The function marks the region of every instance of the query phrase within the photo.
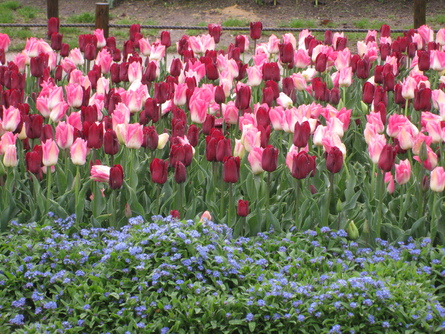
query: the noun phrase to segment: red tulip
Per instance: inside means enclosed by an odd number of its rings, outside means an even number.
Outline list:
[[[149,149],[153,151],[157,148],[159,140],[159,136],[154,126],[147,126],[143,128],[143,142],[142,146]]]
[[[321,73],[326,71],[327,65],[327,55],[324,53],[319,53],[316,58],[315,63],[315,67],[316,71]]]
[[[363,89],[362,98],[363,102],[368,103],[366,104],[371,104],[374,98],[374,94],[375,88],[373,84],[369,82],[365,82],[364,86],[363,84]]]
[[[59,33],[53,33],[51,36],[51,48],[56,51],[60,51],[62,48],[62,43],[63,35]]]
[[[110,188],[116,190],[114,189],[119,189],[123,186],[124,172],[122,166],[119,164],[113,166],[110,170],[109,183]]]
[[[152,181],[159,184],[163,184],[167,181],[168,173],[168,163],[167,161],[156,158],[154,158],[150,164],[150,170]]]
[[[174,58],[171,63],[170,68],[170,75],[177,77],[181,74],[183,66],[183,65],[180,59],[178,58]],[[155,80],[150,80],[153,81]]]
[[[380,155],[378,163],[378,167],[384,171],[387,172],[391,171],[394,165],[396,154],[395,150],[393,146],[389,144],[386,144],[383,148]]]
[[[278,165],[278,156],[279,150],[271,145],[267,145],[269,146],[266,146],[263,152],[262,159],[262,166],[263,170],[270,172],[272,172],[276,170]]]
[[[338,147],[334,146],[327,151],[325,155],[326,159],[326,169],[332,173],[338,173],[341,169],[343,165],[343,155],[341,151]]]
[[[50,38],[51,38],[54,33],[59,33],[60,22],[59,18],[55,17],[52,17],[48,19],[47,26],[47,37]]]
[[[286,44],[281,44],[279,49],[280,49],[279,55],[282,63],[290,63],[293,61],[294,55],[294,51],[295,51],[292,44],[290,43],[284,43]]]
[[[42,132],[43,124],[43,117],[39,114],[32,114],[27,117],[25,124],[26,135],[29,139],[33,139],[40,138]]]
[[[251,95],[251,88],[247,86],[240,86],[238,90],[236,95],[235,104],[238,109],[243,110],[247,109],[250,105]]]
[[[279,68],[277,63],[276,62],[273,62],[269,63],[264,63],[262,69],[263,80],[265,81],[272,80],[278,82],[280,81],[281,77]]]
[[[186,179],[187,174],[185,165],[181,162],[179,161],[175,163],[174,168],[175,166],[174,178],[176,183],[181,184],[179,183],[183,183],[187,180]]]
[[[241,217],[246,217],[249,213],[249,202],[246,200],[241,200],[241,198],[238,202],[237,211],[237,215]]]
[[[250,22],[250,36],[253,40],[257,40],[261,38],[261,35],[263,26],[261,22]]]
[[[88,131],[87,142],[89,148],[93,148],[98,149],[102,146],[103,142],[103,124],[101,123],[93,123],[88,127]]]
[[[431,102],[432,92],[430,88],[421,88],[419,89],[415,89],[415,94],[413,104],[415,110],[420,111],[430,111],[431,109]]]
[[[389,25],[383,24],[380,29],[381,38],[382,37],[390,37],[391,31],[391,29]]]
[[[224,161],[225,158],[231,156],[232,152],[232,148],[231,141],[229,138],[221,138],[218,142],[216,148],[216,161],[220,161],[220,162]]]
[[[40,152],[34,148],[34,150],[26,153],[25,158],[26,162],[27,170],[32,173],[39,177],[37,178],[41,179],[42,175],[42,169],[41,171],[42,163],[42,152],[38,153]]]
[[[420,71],[426,71],[430,69],[430,57],[429,52],[423,50],[419,50],[418,52],[417,50],[418,60],[418,66]]]
[[[226,98],[224,90],[222,86],[216,86],[214,94],[214,98],[216,103],[219,104],[225,103]]]
[[[143,111],[146,115],[147,119],[152,121],[152,123],[157,123],[159,119],[160,115],[159,114],[160,109],[159,105],[156,100],[151,98],[147,98],[147,99],[144,106],[144,111]]]
[[[209,24],[208,27],[208,31],[209,35],[213,37],[216,44],[218,44],[220,40],[220,37],[222,33],[222,29],[221,25],[217,24]]]
[[[104,137],[103,148],[104,146],[104,152],[109,155],[114,155],[118,153],[119,149],[119,144],[116,133],[114,130],[109,129],[105,132]]]
[[[223,178],[224,182],[231,183],[235,183],[239,180],[240,174],[240,158],[238,157],[228,156],[230,157],[226,157],[223,163]]]
[[[160,42],[161,40],[161,45],[164,45],[166,49],[171,46],[171,40],[170,33],[167,31],[162,31],[161,33]]]
[[[315,160],[315,156],[310,156],[307,152],[303,151],[293,156],[292,167],[292,176],[297,179],[303,179],[314,174],[316,169]]]
[[[308,121],[304,121],[301,125],[298,121],[295,123],[294,130],[293,143],[296,147],[300,148],[305,147],[307,146],[310,134],[311,131],[310,126]]]

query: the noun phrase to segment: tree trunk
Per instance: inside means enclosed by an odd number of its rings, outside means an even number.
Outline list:
[[[426,24],[426,0],[414,0],[413,8],[414,12],[414,29],[416,29],[420,27],[421,26]]]

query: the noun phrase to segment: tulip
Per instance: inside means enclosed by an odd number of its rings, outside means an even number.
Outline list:
[[[240,87],[239,87],[237,92],[235,101],[235,105],[238,109],[243,110],[247,109],[250,105],[251,95],[251,91],[250,87],[244,85]]]
[[[224,182],[231,183],[235,183],[239,180],[240,174],[240,158],[231,156],[230,157],[226,157],[224,161],[223,162],[223,178]]]
[[[73,143],[74,139],[74,127],[71,125],[65,122],[59,122],[57,126],[56,127],[56,140],[57,144],[61,149],[65,149],[70,147]]]
[[[241,217],[246,217],[249,213],[249,202],[246,200],[241,200],[241,198],[238,202],[237,211],[237,215]]]
[[[55,166],[57,163],[58,159],[59,149],[57,146],[56,142],[54,142],[52,138],[48,139],[44,142],[42,142],[42,150],[43,154],[42,163],[45,166]]]
[[[272,80],[277,82],[281,80],[280,70],[277,63],[276,62],[272,62],[270,63],[264,63],[262,69],[262,76],[264,81]]]
[[[97,122],[91,124],[88,129],[87,141],[88,145],[89,148],[93,148],[97,149],[101,147],[103,143],[103,123],[97,123]]]
[[[441,192],[444,190],[445,186],[445,173],[444,168],[440,166],[435,168],[431,171],[430,186],[431,190],[437,192]]]
[[[390,172],[393,168],[396,155],[396,154],[395,150],[393,146],[389,144],[386,144],[382,149],[378,162],[378,167],[384,171],[385,172]]]
[[[12,132],[16,130],[18,125],[20,124],[21,119],[20,110],[12,106],[8,108],[3,110],[3,115],[1,125],[4,131],[10,131]]]
[[[182,183],[184,183],[186,180],[187,173],[185,165],[180,161],[177,161],[174,166],[175,170],[174,175],[175,182],[179,184]]]
[[[108,183],[109,181],[110,175],[110,171],[111,167],[103,165],[98,164],[91,166],[90,175],[91,173],[90,178],[95,181],[97,182],[101,182]]]
[[[310,125],[308,121],[304,121],[301,125],[298,121],[295,124],[294,129],[293,144],[297,147],[301,148],[307,146],[311,131]]]
[[[279,150],[271,145],[267,145],[264,149],[262,156],[261,165],[263,170],[270,172],[272,172],[276,170],[278,165],[278,156]]]
[[[108,181],[110,188],[114,190],[122,188],[124,176],[124,172],[122,167],[119,163],[110,168],[109,181]]]
[[[29,139],[33,139],[40,138],[42,132],[43,122],[43,118],[41,115],[37,114],[30,114],[25,123],[26,134]]]
[[[3,147],[2,150],[4,151],[3,162],[4,166],[7,167],[13,167],[17,166],[18,162],[17,155],[17,149],[16,145],[6,145],[6,147]]]
[[[220,162],[224,161],[225,158],[231,156],[232,154],[232,149],[231,140],[228,138],[221,138],[221,139],[217,141],[216,150],[216,161],[220,161]]]
[[[215,44],[218,44],[220,40],[220,37],[222,33],[222,26],[219,24],[208,24],[208,31],[209,35],[213,37]]]
[[[263,26],[261,22],[250,22],[250,36],[253,40],[257,40],[261,38],[261,35]]]
[[[87,142],[83,139],[78,137],[70,147],[70,152],[72,163],[75,165],[85,165],[88,148],[87,147]]]
[[[41,169],[42,165],[42,158],[41,153],[34,149],[35,150],[26,153],[25,158],[27,169],[30,172],[40,177],[38,178],[41,179],[42,173]]]
[[[310,156],[307,152],[303,151],[293,155],[292,160],[292,169],[291,173],[294,178],[299,179],[303,179],[309,176],[314,176],[316,168],[315,160],[315,156]]]
[[[411,167],[410,160],[406,159],[401,161],[400,162],[399,164],[395,164],[395,179],[397,183],[401,185],[406,183],[409,181],[411,174]]]
[[[150,170],[152,181],[159,184],[163,184],[167,181],[168,173],[168,163],[167,161],[156,158],[154,158],[150,164]]]
[[[335,146],[333,146],[327,151],[325,156],[326,158],[326,167],[328,171],[334,174],[340,172],[341,169],[343,165],[343,154],[339,148]]]

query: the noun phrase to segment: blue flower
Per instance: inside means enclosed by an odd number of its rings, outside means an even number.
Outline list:
[[[341,326],[337,324],[338,325],[334,325],[329,332],[330,333],[338,333],[338,334],[342,333],[340,329],[341,327]]]
[[[22,314],[18,314],[8,322],[14,325],[20,326],[24,325],[24,316]]]
[[[246,316],[246,320],[248,321],[252,321],[254,319],[254,315],[252,313],[248,313]]]

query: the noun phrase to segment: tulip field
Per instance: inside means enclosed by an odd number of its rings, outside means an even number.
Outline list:
[[[352,46],[343,32],[326,31],[321,41],[308,30],[271,36],[263,43],[261,22],[250,22],[250,35],[237,35],[227,49],[217,48],[223,29],[219,24],[209,24],[208,33],[172,41],[168,30],[152,41],[144,36],[138,23],[131,26],[127,40],[121,45],[100,30],[79,37],[77,46],[65,44],[56,17],[48,21],[48,39],[29,38],[23,51],[9,56],[10,37],[0,33],[0,230],[0,333],[294,333],[296,327],[302,333],[433,333],[445,330],[444,268],[445,222],[444,194],[445,182],[445,28],[435,32],[426,25],[397,35],[386,24]]]

